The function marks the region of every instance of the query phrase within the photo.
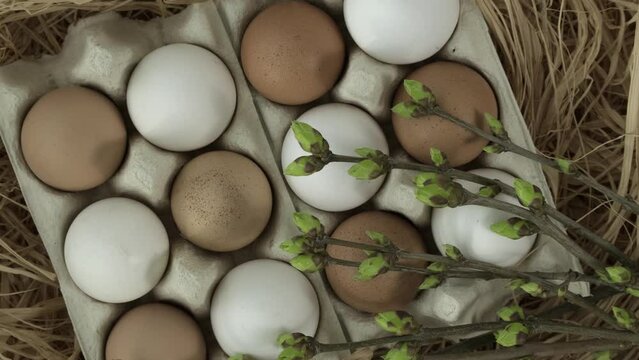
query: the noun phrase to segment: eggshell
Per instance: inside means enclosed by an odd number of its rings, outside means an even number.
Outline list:
[[[339,28],[330,16],[317,7],[301,1],[286,1],[275,3],[260,12],[251,22],[244,33],[241,45],[241,60],[246,77],[259,93],[270,100],[287,105],[296,105],[310,102],[322,96],[332,88],[341,73],[345,56],[345,45]]]
[[[296,269],[282,262],[266,259],[260,259],[247,262],[231,270],[221,281],[214,293],[211,306],[211,320],[214,334],[219,344],[227,355],[246,354],[260,360],[269,360],[276,359],[281,349],[275,341],[281,333],[297,332],[314,337],[319,321],[319,303],[313,287],[306,277]]]
[[[514,216],[499,210],[473,205],[467,205],[454,208],[434,208],[432,214],[432,233],[439,250],[443,253],[443,244],[450,244],[458,247],[464,256],[470,259],[482,261],[505,267],[512,266],[518,263],[527,255],[534,244],[537,236],[533,235],[514,240],[496,234],[489,228],[493,224]],[[472,170],[469,172],[492,179],[497,179],[507,184],[512,184],[515,178],[504,171],[488,168]],[[479,191],[481,185],[459,180],[460,184],[469,191],[475,193]],[[497,194],[496,199],[515,205],[520,205],[517,199],[504,194]]]
[[[452,35],[458,21],[460,4],[458,0],[344,0],[344,17],[349,33],[359,47],[371,56],[383,62],[394,64],[406,64],[418,62],[430,57],[440,50]]]
[[[392,310],[403,310],[414,298],[423,279],[423,275],[405,272],[388,272],[366,281],[356,280],[357,269],[352,267],[330,264],[326,268],[327,278],[334,292],[342,301],[358,310],[373,313]],[[399,216],[391,213],[378,211],[370,211],[357,214],[345,220],[334,231],[331,237],[354,242],[374,244],[366,235],[366,231],[378,231],[387,236],[398,248],[412,252],[418,252],[422,253],[426,251],[422,238],[417,230],[410,222]],[[367,257],[362,250],[342,246],[328,245],[327,252],[332,257],[345,260],[360,262]],[[426,265],[420,260],[402,260],[399,264],[418,267]]]
[[[110,303],[121,303],[134,300],[146,294],[159,282],[167,266],[169,253],[169,243],[167,233],[161,221],[151,209],[139,202],[130,199],[117,197],[101,200],[90,205],[81,211],[72,222],[67,233],[64,248],[65,261],[70,275],[75,283],[83,292],[97,300]]]
[[[298,120],[312,126],[322,134],[329,144],[330,148],[335,154],[357,156],[355,149],[363,147],[374,148],[388,154],[388,145],[382,130],[372,117],[362,110],[354,106],[345,104],[332,103],[315,107],[301,115]],[[286,176],[286,180],[291,188],[299,198],[308,204],[316,208],[327,211],[344,211],[358,207],[374,196],[383,183],[385,175],[371,181],[358,180],[348,175],[348,169],[354,164],[348,163],[330,163],[320,171],[308,176]],[[283,141],[281,160],[283,169],[300,156],[309,155],[299,145],[290,128]]]
[[[124,314],[116,323],[110,333],[106,343],[106,360],[135,360],[142,359],[165,360],[206,360],[206,345],[201,329],[191,316],[177,307],[161,303],[151,303],[135,307]]]
[[[181,170],[174,182],[171,194],[171,208],[174,220],[183,236],[190,241],[203,248],[215,251],[232,251],[244,247],[256,239],[267,225],[272,209],[272,195],[269,181],[258,165],[245,156],[230,151],[213,151],[201,155],[188,162]]]
[[[105,182],[116,172],[122,161],[125,153],[127,136],[125,126],[119,110],[107,97],[94,90],[77,86],[70,86],[49,91],[35,103],[26,115],[21,132],[21,147],[25,161],[36,177],[48,185],[61,190],[70,191],[80,191],[93,188]]]
[[[458,63],[441,61],[428,64],[419,68],[407,76],[407,79],[417,80],[425,84],[434,94],[440,107],[454,116],[483,129],[489,131],[488,127],[484,118],[484,113],[489,113],[498,117],[498,106],[496,97],[490,85],[481,74],[469,67]],[[402,147],[412,156],[421,162],[431,164],[430,153],[430,148],[437,148],[446,154],[450,165],[455,167],[463,165],[473,160],[481,154],[483,147],[487,145],[488,141],[446,120],[434,115],[424,116],[414,119],[403,118],[393,113],[392,118],[394,131]],[[410,100],[401,83],[396,92],[393,104]]]
[[[137,66],[132,75],[127,87],[127,104],[130,116],[136,128],[144,138],[159,147],[173,151],[189,151],[208,145],[217,139],[229,124],[235,111],[236,101],[236,90],[234,81],[228,69],[219,57],[204,48],[189,44],[177,43],[161,47],[147,54]]]

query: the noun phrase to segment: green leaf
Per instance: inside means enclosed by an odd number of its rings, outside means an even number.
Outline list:
[[[424,182],[420,187],[418,184],[415,194],[417,199],[427,205],[435,208],[448,207],[456,207],[462,204],[465,200],[464,191],[460,184],[450,181],[446,182],[444,179],[447,177],[438,175],[431,180]],[[420,174],[416,180],[416,182],[421,180],[424,177]]]
[[[630,294],[630,295],[635,297],[639,297],[639,289],[637,288],[628,287],[625,289],[626,293]]]
[[[499,235],[509,238],[513,240],[517,240],[523,237],[535,234],[539,231],[538,227],[530,221],[523,219],[514,217],[509,219],[498,222],[491,225],[490,228],[493,232]]]
[[[461,252],[456,246],[449,244],[445,244],[443,245],[444,251],[444,255],[449,258],[456,261],[460,261],[464,258]]]
[[[540,189],[536,186],[522,179],[518,178],[514,180],[514,185],[516,193],[520,203],[524,206],[534,210],[542,210],[545,200],[543,195]]]
[[[526,284],[526,280],[520,279],[515,279],[511,281],[510,281],[508,285],[506,286],[513,291],[519,289],[522,285]]]
[[[276,341],[278,345],[282,346],[283,347],[295,345],[305,342],[308,338],[306,336],[300,333],[283,333],[278,336],[278,337]]]
[[[254,360],[254,358],[248,355],[242,354],[234,354],[227,359],[230,360]]]
[[[311,153],[318,156],[323,156],[329,154],[329,145],[323,137],[321,133],[308,124],[298,121],[292,121],[291,128],[298,142],[304,151]]]
[[[502,122],[498,119],[492,115],[488,113],[485,113],[484,116],[485,119],[490,128],[493,135],[502,139],[507,139],[508,135],[506,131]]]
[[[364,281],[372,279],[388,270],[389,265],[384,255],[380,253],[376,253],[366,259],[360,263],[357,274],[355,276],[356,280]]]
[[[508,324],[505,328],[494,333],[495,339],[498,344],[504,347],[511,347],[522,344],[524,343],[526,338],[529,333],[529,329],[523,324],[518,322],[514,323]]]
[[[357,154],[362,157],[372,159],[383,158],[389,156],[379,150],[366,147],[361,147],[363,148],[359,148],[355,149],[356,154]]]
[[[301,232],[305,235],[312,237],[320,237],[324,235],[324,227],[318,218],[310,214],[301,212],[295,212],[293,215],[293,221],[297,228]]]
[[[398,343],[391,348],[382,359],[386,360],[417,360],[417,351],[411,347],[408,343]]]
[[[365,159],[351,166],[348,172],[349,175],[359,180],[371,180],[386,174],[386,169],[375,161],[371,159]]]
[[[523,284],[519,287],[519,288],[530,295],[534,297],[544,297],[544,291],[540,284],[533,282],[527,282]]]
[[[505,148],[501,145],[493,143],[490,144],[485,146],[482,150],[487,153],[492,154],[497,154],[501,153],[505,151]]]
[[[314,355],[308,346],[296,346],[292,347],[287,347],[282,350],[279,355],[277,359],[280,360],[311,360],[314,356]]]
[[[631,330],[635,328],[636,322],[636,318],[632,315],[625,309],[619,307],[613,306],[612,308],[614,317],[615,317],[619,325],[620,325],[627,329]]]
[[[406,118],[418,117],[419,110],[419,106],[417,104],[410,102],[401,102],[392,107],[391,111],[401,117]]]
[[[419,104],[423,104],[425,106],[430,106],[435,105],[436,100],[434,95],[431,90],[422,83],[418,81],[409,79],[406,79],[403,81],[403,85],[406,92],[413,101]]]
[[[613,359],[613,355],[611,351],[609,350],[605,350],[607,351],[603,351],[595,352],[593,355],[593,360],[611,360]]]
[[[562,158],[555,158],[554,160],[557,165],[557,166],[561,172],[565,174],[569,174],[574,173],[574,163],[570,160],[569,160]]]
[[[366,232],[365,232],[368,238],[372,240],[378,245],[383,246],[387,246],[391,244],[390,239],[387,238],[384,234],[380,232],[367,230]]]
[[[627,268],[619,265],[607,267],[605,269],[607,276],[608,281],[615,284],[624,284],[630,282],[632,279],[632,275],[631,271]]]
[[[379,327],[388,332],[399,336],[413,333],[418,328],[413,318],[409,313],[402,311],[387,311],[378,313],[374,317],[375,321]]]
[[[481,187],[478,193],[479,196],[487,198],[493,198],[500,193],[501,193],[501,188],[497,185],[489,185]]]
[[[557,288],[557,297],[562,298],[566,295],[567,291],[567,288],[564,286]]]
[[[296,236],[288,240],[284,241],[280,244],[280,248],[286,252],[292,254],[297,255],[301,254],[310,250],[311,246],[310,246],[308,238],[304,236]]]
[[[447,267],[444,263],[438,262],[433,262],[427,267],[427,271],[428,270],[435,273],[439,273],[444,272],[447,268]]]
[[[497,313],[498,317],[504,321],[516,321],[525,319],[524,311],[520,306],[516,305],[512,305],[499,309]]]
[[[303,272],[307,272],[312,273],[321,270],[325,265],[325,259],[323,256],[315,254],[307,254],[301,254],[297,256],[290,260],[290,264],[297,269]]]
[[[435,288],[441,284],[441,278],[437,275],[429,275],[431,276],[427,276],[419,286],[420,291],[421,290],[426,290],[430,289]]]
[[[284,175],[295,176],[307,176],[317,172],[321,171],[325,165],[325,162],[320,158],[316,156],[303,156],[296,158],[293,162],[288,165],[284,171]]]
[[[430,154],[431,160],[436,167],[440,167],[447,164],[447,159],[446,155],[436,148],[430,148]]]
[[[414,181],[416,186],[420,188],[427,186],[433,183],[440,183],[445,182],[445,176],[437,173],[431,172],[422,172],[416,176]],[[447,179],[450,181],[450,178]]]

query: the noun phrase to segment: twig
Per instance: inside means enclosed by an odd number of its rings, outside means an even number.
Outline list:
[[[490,322],[434,328],[424,327],[414,334],[399,336],[391,336],[368,340],[333,344],[316,343],[317,349],[319,353],[358,349],[368,347],[378,346],[400,342],[426,342],[437,339],[452,337],[459,337],[478,332],[487,331],[496,331],[502,329],[511,322],[499,321],[497,322]],[[535,320],[517,321],[528,328],[531,334],[538,333],[550,333],[569,334],[588,337],[592,338],[614,340],[620,342],[639,343],[639,335],[626,330],[612,330],[565,324],[553,321],[534,319]]]
[[[517,145],[508,139],[503,139],[493,135],[474,125],[464,121],[447,112],[438,106],[423,110],[427,113],[436,115],[453,123],[481,137],[501,146],[506,150],[540,163],[542,165],[553,168],[564,173],[555,161]],[[619,194],[599,183],[589,175],[578,169],[568,174],[580,182],[597,190],[605,195],[609,198],[619,203],[634,214],[639,215],[639,204],[632,200]]]
[[[547,204],[543,204],[543,213],[556,220],[568,228],[604,249],[624,265],[634,270],[638,270],[639,266],[636,262],[629,258],[623,251],[619,250],[616,246],[564,214]],[[454,178],[460,179],[483,185],[497,185],[503,193],[516,198],[515,188],[496,179],[491,179],[475,174],[453,168],[439,168],[433,165],[415,163],[411,162],[398,161],[394,159],[389,159],[390,168],[426,172],[433,172],[448,175]],[[331,154],[328,161],[356,163],[365,159],[360,157]]]
[[[610,350],[613,351],[620,351],[630,349],[637,346],[637,343],[632,343],[613,340],[585,340],[579,341],[553,343],[528,343],[518,347],[474,352],[447,354],[429,354],[423,359],[434,360],[503,360],[514,359],[529,356],[536,356],[541,357],[593,352]]]

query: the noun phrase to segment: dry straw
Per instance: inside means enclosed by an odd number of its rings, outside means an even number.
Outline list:
[[[543,154],[581,160],[579,164],[602,183],[624,194],[639,196],[638,150],[639,140],[639,34],[635,27],[639,18],[639,3],[635,0],[476,0],[485,16],[513,89],[537,146]],[[0,359],[77,359],[81,356],[57,286],[55,275],[32,223],[5,152],[0,149]],[[66,28],[79,19],[98,12],[114,10],[138,19],[169,15],[180,10],[188,1],[94,1],[0,0],[0,64],[57,53],[61,48]],[[617,206],[613,206],[599,195],[554,172],[548,172],[547,176],[561,210],[602,235],[632,257],[638,259],[636,218],[630,218]],[[569,317],[569,321],[591,325],[600,325],[592,314],[578,312]],[[627,297],[616,300],[616,304],[638,312],[639,300]],[[527,304],[530,312],[540,311],[553,305],[547,301],[535,300]],[[637,359],[639,353],[636,349],[623,355],[623,359]],[[588,247],[597,258],[606,259],[599,249]],[[553,336],[543,339],[550,342],[565,340],[565,336]],[[356,358],[371,358],[365,352]],[[582,355],[574,359],[588,359],[590,355]]]

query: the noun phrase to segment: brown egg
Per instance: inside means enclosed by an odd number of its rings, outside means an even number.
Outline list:
[[[122,161],[125,153],[127,136],[125,126],[120,113],[114,104],[107,97],[93,90],[77,86],[58,88],[46,94],[35,103],[26,116],[21,131],[21,146],[25,161],[36,177],[49,186],[66,191],[80,191],[93,188],[105,182],[116,172]]]
[[[269,181],[259,166],[245,156],[230,151],[213,151],[201,155],[191,160],[183,167],[173,184],[171,196],[171,208],[174,220],[184,237],[200,247],[214,251],[232,251],[244,247],[256,239],[267,225],[272,209],[272,195]]]
[[[428,64],[411,73],[407,78],[419,81],[429,87],[435,96],[440,107],[457,117],[484,129],[489,129],[484,120],[484,113],[489,113],[498,117],[498,107],[495,95],[490,85],[484,77],[476,71],[462,64],[442,61]],[[393,126],[397,137],[403,148],[412,156],[421,162],[431,164],[430,155],[430,148],[437,148],[446,154],[451,166],[458,166],[468,163],[480,155],[483,147],[489,143],[482,138],[446,120],[433,115],[412,119],[408,119],[392,114]],[[401,85],[396,92],[393,104],[409,100],[408,96]]]
[[[371,280],[363,281],[354,279],[357,272],[357,268],[331,264],[326,267],[326,274],[329,282],[334,292],[342,301],[358,310],[374,313],[390,310],[402,310],[413,300],[424,275],[404,272],[389,272],[379,275]],[[413,252],[426,252],[423,241],[418,231],[410,222],[399,216],[391,213],[378,211],[370,211],[355,215],[347,219],[338,226],[332,234],[334,238],[361,243],[375,243],[367,237],[365,232],[369,230],[384,233],[398,248]],[[362,250],[353,248],[330,245],[326,249],[330,256],[335,258],[359,262],[365,259],[366,255]],[[400,264],[411,266],[424,266],[423,262],[416,260],[402,260]]]
[[[301,1],[278,2],[261,11],[251,22],[244,33],[241,45],[241,60],[246,77],[259,93],[270,100],[287,105],[296,105],[310,102],[320,97],[331,89],[339,77],[343,66],[345,54],[345,45],[338,26],[329,15],[317,7]]]
[[[178,308],[170,305],[159,303],[152,303],[136,307],[124,314],[117,322],[107,338],[105,360],[143,360],[147,359],[160,360],[206,360],[206,347],[204,337],[198,325],[190,315]]]

